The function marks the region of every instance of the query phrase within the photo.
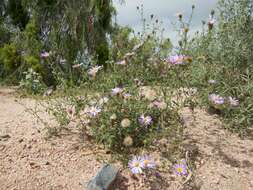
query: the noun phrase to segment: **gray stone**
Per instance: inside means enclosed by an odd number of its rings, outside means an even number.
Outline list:
[[[117,176],[118,171],[119,170],[111,165],[108,164],[104,166],[101,169],[93,179],[88,182],[86,190],[108,190],[109,188],[115,180]]]

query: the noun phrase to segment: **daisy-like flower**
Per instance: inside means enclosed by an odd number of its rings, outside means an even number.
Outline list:
[[[237,99],[230,96],[229,95],[228,100],[229,104],[234,107],[237,107],[239,104],[239,100],[237,100]]]
[[[143,167],[142,158],[138,156],[134,156],[132,160],[129,161],[128,165],[130,169],[133,174],[138,174],[143,172],[142,168],[143,170]]]
[[[101,112],[101,109],[95,106],[90,107],[87,111],[87,112],[90,116],[95,117],[97,114]]]
[[[176,174],[180,176],[185,175],[187,175],[187,165],[182,163],[181,164],[177,164],[174,166],[175,172]]]
[[[141,125],[147,126],[151,125],[153,121],[152,122],[152,117],[150,116],[144,116],[144,114],[142,114],[139,118],[138,120]]]
[[[208,97],[209,101],[213,103],[213,104],[220,105],[224,104],[225,100],[224,98],[219,95],[215,94],[210,94]]]
[[[43,52],[40,54],[41,58],[47,58],[51,55],[47,52]]]
[[[187,63],[188,57],[183,55],[172,55],[174,56],[170,56],[167,61],[168,62],[173,65],[182,65]]]
[[[132,96],[130,93],[123,93],[123,98],[128,99]]]
[[[123,92],[123,89],[119,87],[115,87],[117,88],[113,88],[112,91],[112,95],[117,95]]]
[[[102,66],[94,66],[96,67],[92,67],[92,68],[88,70],[88,74],[93,77],[95,77],[97,73],[101,68],[102,70]]]
[[[141,158],[143,167],[146,168],[155,168],[156,164],[154,160],[150,157],[146,155]]]
[[[118,65],[126,65],[126,60],[125,59],[117,62],[115,63]]]

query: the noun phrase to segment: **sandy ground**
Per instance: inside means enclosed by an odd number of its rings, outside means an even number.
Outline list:
[[[25,112],[25,108],[20,103],[24,104],[29,107],[34,107],[34,101],[27,99],[19,99],[12,95],[13,91],[9,89],[0,89],[0,190],[78,190],[85,189],[85,184],[96,172],[102,166],[102,162],[97,159],[97,155],[92,154],[92,147],[88,147],[85,143],[80,141],[78,134],[73,134],[49,140],[45,140],[43,136],[43,127],[29,114]],[[189,180],[190,186],[180,186],[168,176],[168,185],[158,186],[154,186],[148,189],[166,189],[171,190],[175,189],[226,190],[253,190],[253,135],[243,140],[223,129],[219,120],[216,116],[210,115],[202,110],[196,110],[193,115],[186,107],[182,112],[185,124],[183,145],[197,148],[196,155],[192,157],[197,167],[193,172],[193,177]],[[132,184],[123,186],[121,182],[118,189],[145,189],[140,187],[134,187]],[[123,171],[121,180],[128,177],[128,173]]]

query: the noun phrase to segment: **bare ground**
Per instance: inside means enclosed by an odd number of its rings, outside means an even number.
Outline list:
[[[13,90],[7,89],[0,89],[0,190],[56,190],[60,189],[73,190],[79,190],[84,189],[85,184],[96,172],[102,165],[102,161],[97,159],[98,155],[93,155],[93,148],[80,141],[78,134],[74,134],[68,135],[63,138],[57,138],[49,140],[45,140],[43,136],[43,129],[30,114],[26,113],[24,108],[20,103],[24,104],[29,107],[34,107],[34,101],[29,99],[20,99],[13,97]],[[180,185],[179,181],[173,177],[168,168],[167,182],[159,185],[153,185],[152,189],[165,189],[171,190],[175,189],[226,190],[253,190],[253,135],[243,140],[236,135],[225,130],[221,127],[221,123],[215,115],[210,115],[203,110],[196,110],[193,114],[188,108],[182,109],[182,116],[185,122],[183,146],[188,147],[196,147],[195,153],[192,153],[191,158],[197,168],[193,170],[193,175],[189,181],[189,185]],[[118,189],[147,189],[143,187],[137,186],[133,179],[129,180],[129,173],[123,170]]]

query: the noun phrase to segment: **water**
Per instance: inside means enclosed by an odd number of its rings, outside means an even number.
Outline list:
[[[144,16],[149,20],[151,14],[154,14],[159,20],[163,21],[163,27],[165,28],[164,37],[169,37],[174,44],[177,40],[177,33],[173,24],[177,19],[176,14],[179,12],[183,13],[184,17],[189,17],[191,13],[192,5],[195,5],[195,9],[190,29],[191,34],[192,34],[201,29],[202,25],[202,20],[208,20],[211,10],[216,8],[217,2],[219,0],[125,0],[125,3],[121,4],[119,0],[113,0],[115,6],[118,14],[116,18],[117,23],[123,26],[129,26],[133,28],[137,32],[142,31],[142,25],[140,15],[135,7],[142,5],[143,3],[144,9]]]

